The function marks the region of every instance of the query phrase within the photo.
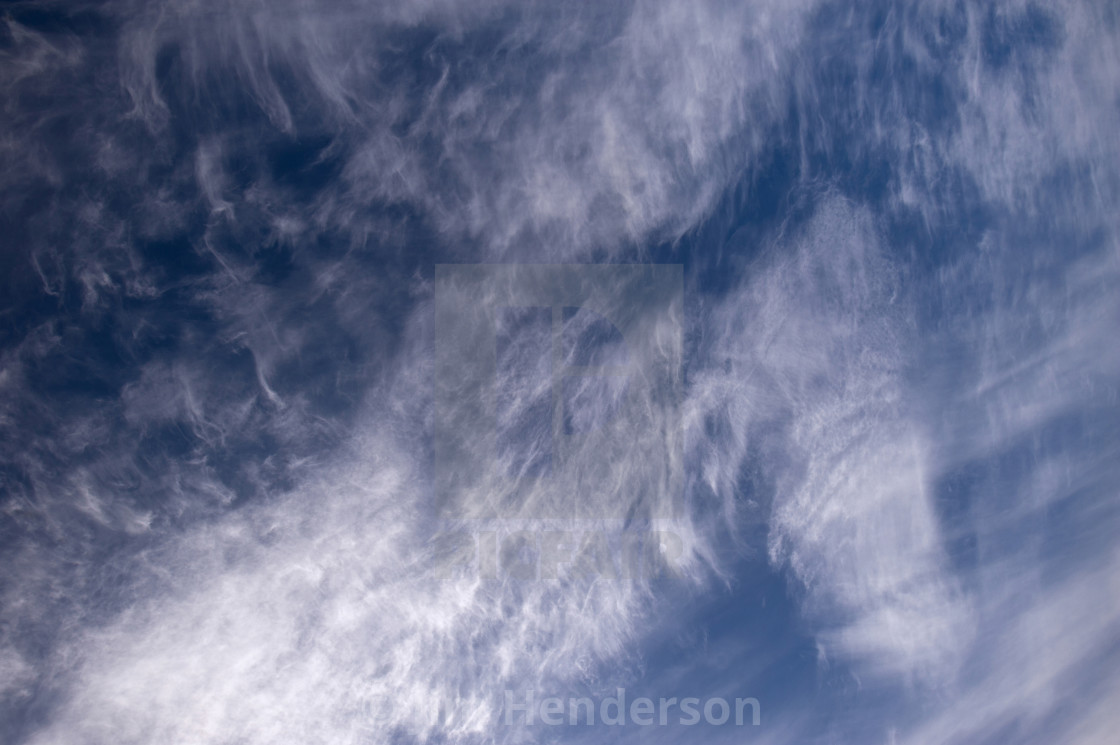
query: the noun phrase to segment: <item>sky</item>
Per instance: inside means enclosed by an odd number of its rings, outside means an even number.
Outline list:
[[[824,745],[1104,744],[1120,724],[1120,139],[1120,7],[1106,0],[853,2],[681,0],[599,2],[208,0],[16,0],[0,9],[0,741],[14,745],[733,742]],[[568,720],[571,699],[590,700],[596,721]],[[760,721],[735,721],[736,699],[753,701]],[[546,698],[560,699],[561,725],[541,720]],[[697,700],[698,724],[681,721],[684,698]],[[644,697],[658,710],[647,725],[633,702]],[[621,724],[602,721],[620,697]]]

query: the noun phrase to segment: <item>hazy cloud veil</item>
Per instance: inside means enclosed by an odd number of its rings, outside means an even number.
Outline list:
[[[631,2],[70,0],[15,1],[0,14],[0,740],[16,744],[718,741],[789,743],[1104,743],[1117,728],[1120,691],[1120,344],[1120,10],[1111,2]],[[760,726],[551,726],[504,719],[503,694],[603,697],[623,686],[635,696],[753,696],[762,703]],[[567,532],[594,562],[532,579],[488,574],[473,546],[502,545],[498,560],[516,562],[511,538]],[[497,328],[495,401],[446,372],[440,339],[467,354],[492,348],[445,331],[474,317]],[[677,265],[678,291],[649,298],[634,287],[634,264]],[[617,551],[628,535],[670,535],[627,574]],[[488,265],[479,282],[443,283],[437,265]],[[470,454],[444,479],[437,466],[443,435]],[[486,410],[509,435],[494,449],[474,431]],[[565,284],[535,309],[519,287]],[[586,274],[541,274],[540,263],[585,267]],[[596,316],[629,321],[621,341]]]

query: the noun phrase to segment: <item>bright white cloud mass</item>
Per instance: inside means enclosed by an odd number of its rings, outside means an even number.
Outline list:
[[[1120,724],[1120,212],[1120,9],[1111,2],[521,2],[418,0],[403,3],[173,0],[16,0],[0,13],[0,742],[22,745],[625,742],[900,743],[1107,743]],[[567,723],[569,698],[603,701],[622,689],[632,699],[697,698],[700,722]],[[757,698],[761,723],[716,723],[704,701]],[[563,699],[564,725],[507,715],[509,700]]]

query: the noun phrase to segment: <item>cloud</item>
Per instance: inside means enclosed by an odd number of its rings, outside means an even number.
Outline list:
[[[372,408],[371,419],[330,463],[287,493],[183,530],[134,560],[126,587],[138,596],[103,626],[73,630],[50,661],[61,683],[57,713],[28,742],[68,742],[77,737],[93,741],[146,742],[153,737],[198,740],[233,736],[264,743],[294,733],[309,742],[364,742],[374,733],[397,732],[406,737],[476,738],[493,731],[504,688],[535,689],[581,681],[626,651],[651,603],[647,580],[606,582],[573,574],[554,581],[485,581],[475,573],[448,579],[432,538],[431,516],[424,513],[425,459],[401,448],[422,421]],[[428,362],[427,350],[418,343],[401,356],[389,390],[373,394],[372,401],[401,396],[400,405],[411,406]]]
[[[899,268],[882,247],[870,215],[842,199],[825,202],[802,231],[759,260],[749,280],[717,310],[715,328],[726,329],[710,353],[717,367],[700,378],[698,403],[709,416],[724,416],[735,434],[722,442],[732,459],[721,469],[709,458],[709,487],[726,500],[733,500],[737,476],[751,439],[771,440],[765,452],[774,454],[758,465],[775,483],[769,526],[769,557],[776,565],[788,567],[829,653],[857,662],[865,673],[940,684],[957,673],[973,625],[972,610],[949,566],[930,489],[928,432],[907,405],[904,376],[915,311],[901,297]]]
[[[1002,738],[1038,724],[1039,738],[1089,742],[1108,730],[1117,611],[1108,591],[1115,566],[1117,239],[1117,17],[1104,3],[882,4],[684,2],[596,4],[207,2],[16,3],[0,21],[0,222],[13,250],[0,252],[0,565],[0,715],[13,742],[468,740],[490,737],[502,688],[604,686],[642,671],[677,613],[662,592],[740,587],[742,566],[786,578],[796,602],[795,632],[820,653],[822,678],[887,698],[891,712],[823,695],[810,725],[916,742]],[[543,487],[509,500],[507,533],[535,520],[531,507],[603,499],[641,526],[668,509],[681,550],[678,574],[612,583],[570,573],[548,584],[444,577],[443,526],[432,520],[434,263],[645,261],[682,260],[690,283],[685,305],[641,327],[660,355],[685,358],[680,411],[641,398],[655,427],[571,455],[585,465],[614,459],[598,490]],[[628,391],[586,378],[569,390],[584,408],[567,425],[593,430]],[[533,416],[553,388],[515,385],[533,362],[515,359],[506,383],[510,422]],[[488,485],[505,483],[510,468],[463,429]],[[681,451],[648,477],[649,452],[671,452]],[[773,742],[812,736],[792,727],[767,731]],[[503,495],[482,488],[468,496],[482,509]],[[476,411],[478,401],[454,400],[452,421]],[[624,314],[624,294],[599,309]],[[532,431],[516,445],[542,447]],[[495,285],[491,303],[513,302]]]
[[[654,236],[673,240],[708,212],[724,186],[760,143],[749,130],[774,119],[775,72],[800,36],[800,19],[808,6],[784,3],[745,8],[723,3],[675,3],[612,8],[578,5],[549,9],[485,5],[409,4],[395,11],[341,5],[312,12],[303,7],[212,6],[203,2],[129,14],[121,41],[122,76],[134,114],[157,132],[174,129],[181,118],[205,131],[223,125],[240,90],[270,129],[293,137],[326,134],[345,159],[343,179],[322,206],[347,222],[363,206],[388,201],[415,204],[449,242],[465,244],[496,259],[513,258],[527,250],[562,261],[602,253]],[[424,45],[418,58],[408,59],[401,39],[411,34]],[[311,108],[317,117],[292,113]]]

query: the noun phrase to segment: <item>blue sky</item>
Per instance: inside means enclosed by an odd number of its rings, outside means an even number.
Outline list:
[[[529,2],[418,0],[399,2],[69,1],[5,3],[0,15],[0,741],[15,743],[332,743],[718,742],[891,744],[1105,743],[1116,729],[1120,686],[1120,458],[1120,224],[1120,17],[1110,2]],[[506,696],[604,699],[621,689],[633,698],[758,699],[760,725],[551,726],[503,716]]]

